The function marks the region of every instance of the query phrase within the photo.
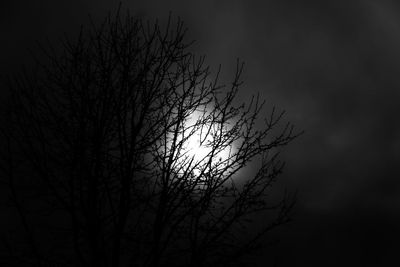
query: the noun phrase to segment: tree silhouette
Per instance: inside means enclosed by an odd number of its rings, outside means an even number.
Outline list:
[[[128,14],[123,16],[119,13],[110,16],[100,25],[82,29],[77,40],[64,39],[61,54],[50,48],[44,49],[46,56],[38,61],[37,68],[22,73],[9,80],[9,96],[1,129],[2,139],[1,160],[2,182],[8,186],[11,205],[19,218],[15,223],[16,235],[5,235],[4,243],[9,250],[7,262],[19,266],[227,266],[242,265],[241,259],[263,244],[265,234],[273,228],[288,221],[293,199],[287,194],[279,202],[267,200],[267,195],[284,165],[278,158],[279,147],[284,146],[297,136],[290,123],[279,126],[283,115],[273,109],[263,121],[258,118],[264,113],[263,104],[256,95],[246,104],[238,104],[237,94],[241,83],[242,64],[238,63],[233,81],[230,87],[219,85],[218,73],[212,76],[203,56],[197,59],[189,50],[191,44],[185,41],[186,30],[180,19],[174,24],[170,18],[165,27],[147,23]],[[264,214],[265,221],[257,231],[252,231],[254,214]],[[250,162],[257,162],[257,169],[245,170]]]

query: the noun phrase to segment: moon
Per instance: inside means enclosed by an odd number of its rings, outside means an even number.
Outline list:
[[[212,155],[211,164],[215,167],[220,168],[225,164],[229,164],[229,159],[233,154],[235,150],[232,145],[224,144],[216,149],[215,150],[214,137],[219,135],[221,125],[216,122],[209,122],[203,118],[208,114],[203,111],[194,111],[187,117],[185,119],[181,130],[176,138],[176,143],[179,147],[179,153],[176,157],[174,166],[178,166],[179,172],[187,168],[192,168],[191,172],[196,176],[200,174],[206,163],[209,163],[210,157]],[[173,151],[171,150],[174,140],[174,131],[170,131],[167,137],[167,151]],[[224,129],[230,128],[228,124],[224,125]],[[220,163],[220,167],[216,167]],[[184,169],[180,169],[182,165]],[[214,153],[211,153],[214,148]]]
[[[218,135],[217,130],[219,127],[215,124],[205,123],[202,128],[198,125],[198,121],[202,118],[203,113],[195,110],[191,116],[187,118],[186,123],[186,127],[190,130],[196,128],[192,135],[187,139],[184,148],[184,152],[193,157],[195,162],[207,160],[212,150],[212,145],[214,133]],[[227,146],[217,153],[213,155],[213,160],[219,160],[221,161],[227,159],[230,155],[232,151],[231,146]]]

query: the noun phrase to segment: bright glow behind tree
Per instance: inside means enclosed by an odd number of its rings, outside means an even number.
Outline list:
[[[210,122],[210,118],[207,118],[207,112],[199,111],[194,111],[191,115],[186,118],[184,126],[178,137],[178,143],[182,141],[182,144],[180,152],[183,157],[181,164],[185,161],[187,163],[193,159],[192,164],[194,166],[199,165],[192,170],[195,175],[200,175],[201,169],[211,159],[211,164],[218,162],[226,162],[233,155],[234,150],[232,145],[226,145],[225,141],[217,139],[220,137],[219,132],[221,127],[227,128],[225,123],[222,127],[220,123]]]

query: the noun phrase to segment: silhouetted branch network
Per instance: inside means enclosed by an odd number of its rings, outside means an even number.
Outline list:
[[[64,39],[61,55],[50,48],[43,50],[47,57],[38,61],[38,66],[34,71],[21,73],[10,80],[10,97],[1,131],[3,137],[1,159],[2,180],[9,188],[11,203],[19,217],[22,245],[17,248],[10,248],[10,261],[18,258],[20,266],[229,266],[244,264],[238,260],[260,245],[266,233],[275,227],[288,221],[288,214],[294,202],[288,194],[279,202],[272,202],[266,197],[284,166],[278,157],[280,147],[285,146],[297,136],[291,124],[280,126],[283,114],[274,109],[263,122],[259,117],[264,114],[264,103],[255,95],[248,104],[237,104],[243,66],[239,62],[230,87],[219,85],[219,72],[212,76],[203,56],[197,59],[189,50],[191,44],[185,42],[186,29],[180,19],[174,24],[170,18],[166,26],[146,23],[130,15],[118,14],[109,16],[101,25],[82,29],[77,40]],[[264,212],[271,213],[259,231],[251,231],[253,217]],[[245,170],[246,164],[257,162],[258,169]],[[197,153],[195,146],[191,144],[193,137],[203,150]]]

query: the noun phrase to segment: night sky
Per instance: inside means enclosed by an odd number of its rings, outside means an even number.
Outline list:
[[[131,13],[145,18],[165,20],[169,12],[183,19],[189,31],[187,38],[197,40],[192,48],[198,55],[207,55],[207,63],[215,69],[222,63],[223,77],[228,82],[233,73],[237,57],[245,62],[243,96],[259,92],[268,104],[287,111],[287,119],[306,132],[285,149],[283,156],[287,164],[278,186],[298,193],[298,201],[293,214],[293,221],[276,232],[281,241],[276,253],[279,266],[397,266],[393,261],[400,262],[398,258],[400,231],[400,172],[397,166],[400,158],[400,4],[395,1],[350,0],[328,1],[250,1],[176,1],[148,0],[144,1],[122,1],[122,8],[129,8]],[[96,0],[28,1],[16,0],[0,4],[0,72],[7,75],[27,60],[30,50],[35,50],[36,41],[43,42],[48,38],[55,43],[65,32],[69,35],[77,34],[80,24],[88,24],[88,13],[99,19],[118,6],[118,1]],[[260,267],[264,261],[260,255]]]

